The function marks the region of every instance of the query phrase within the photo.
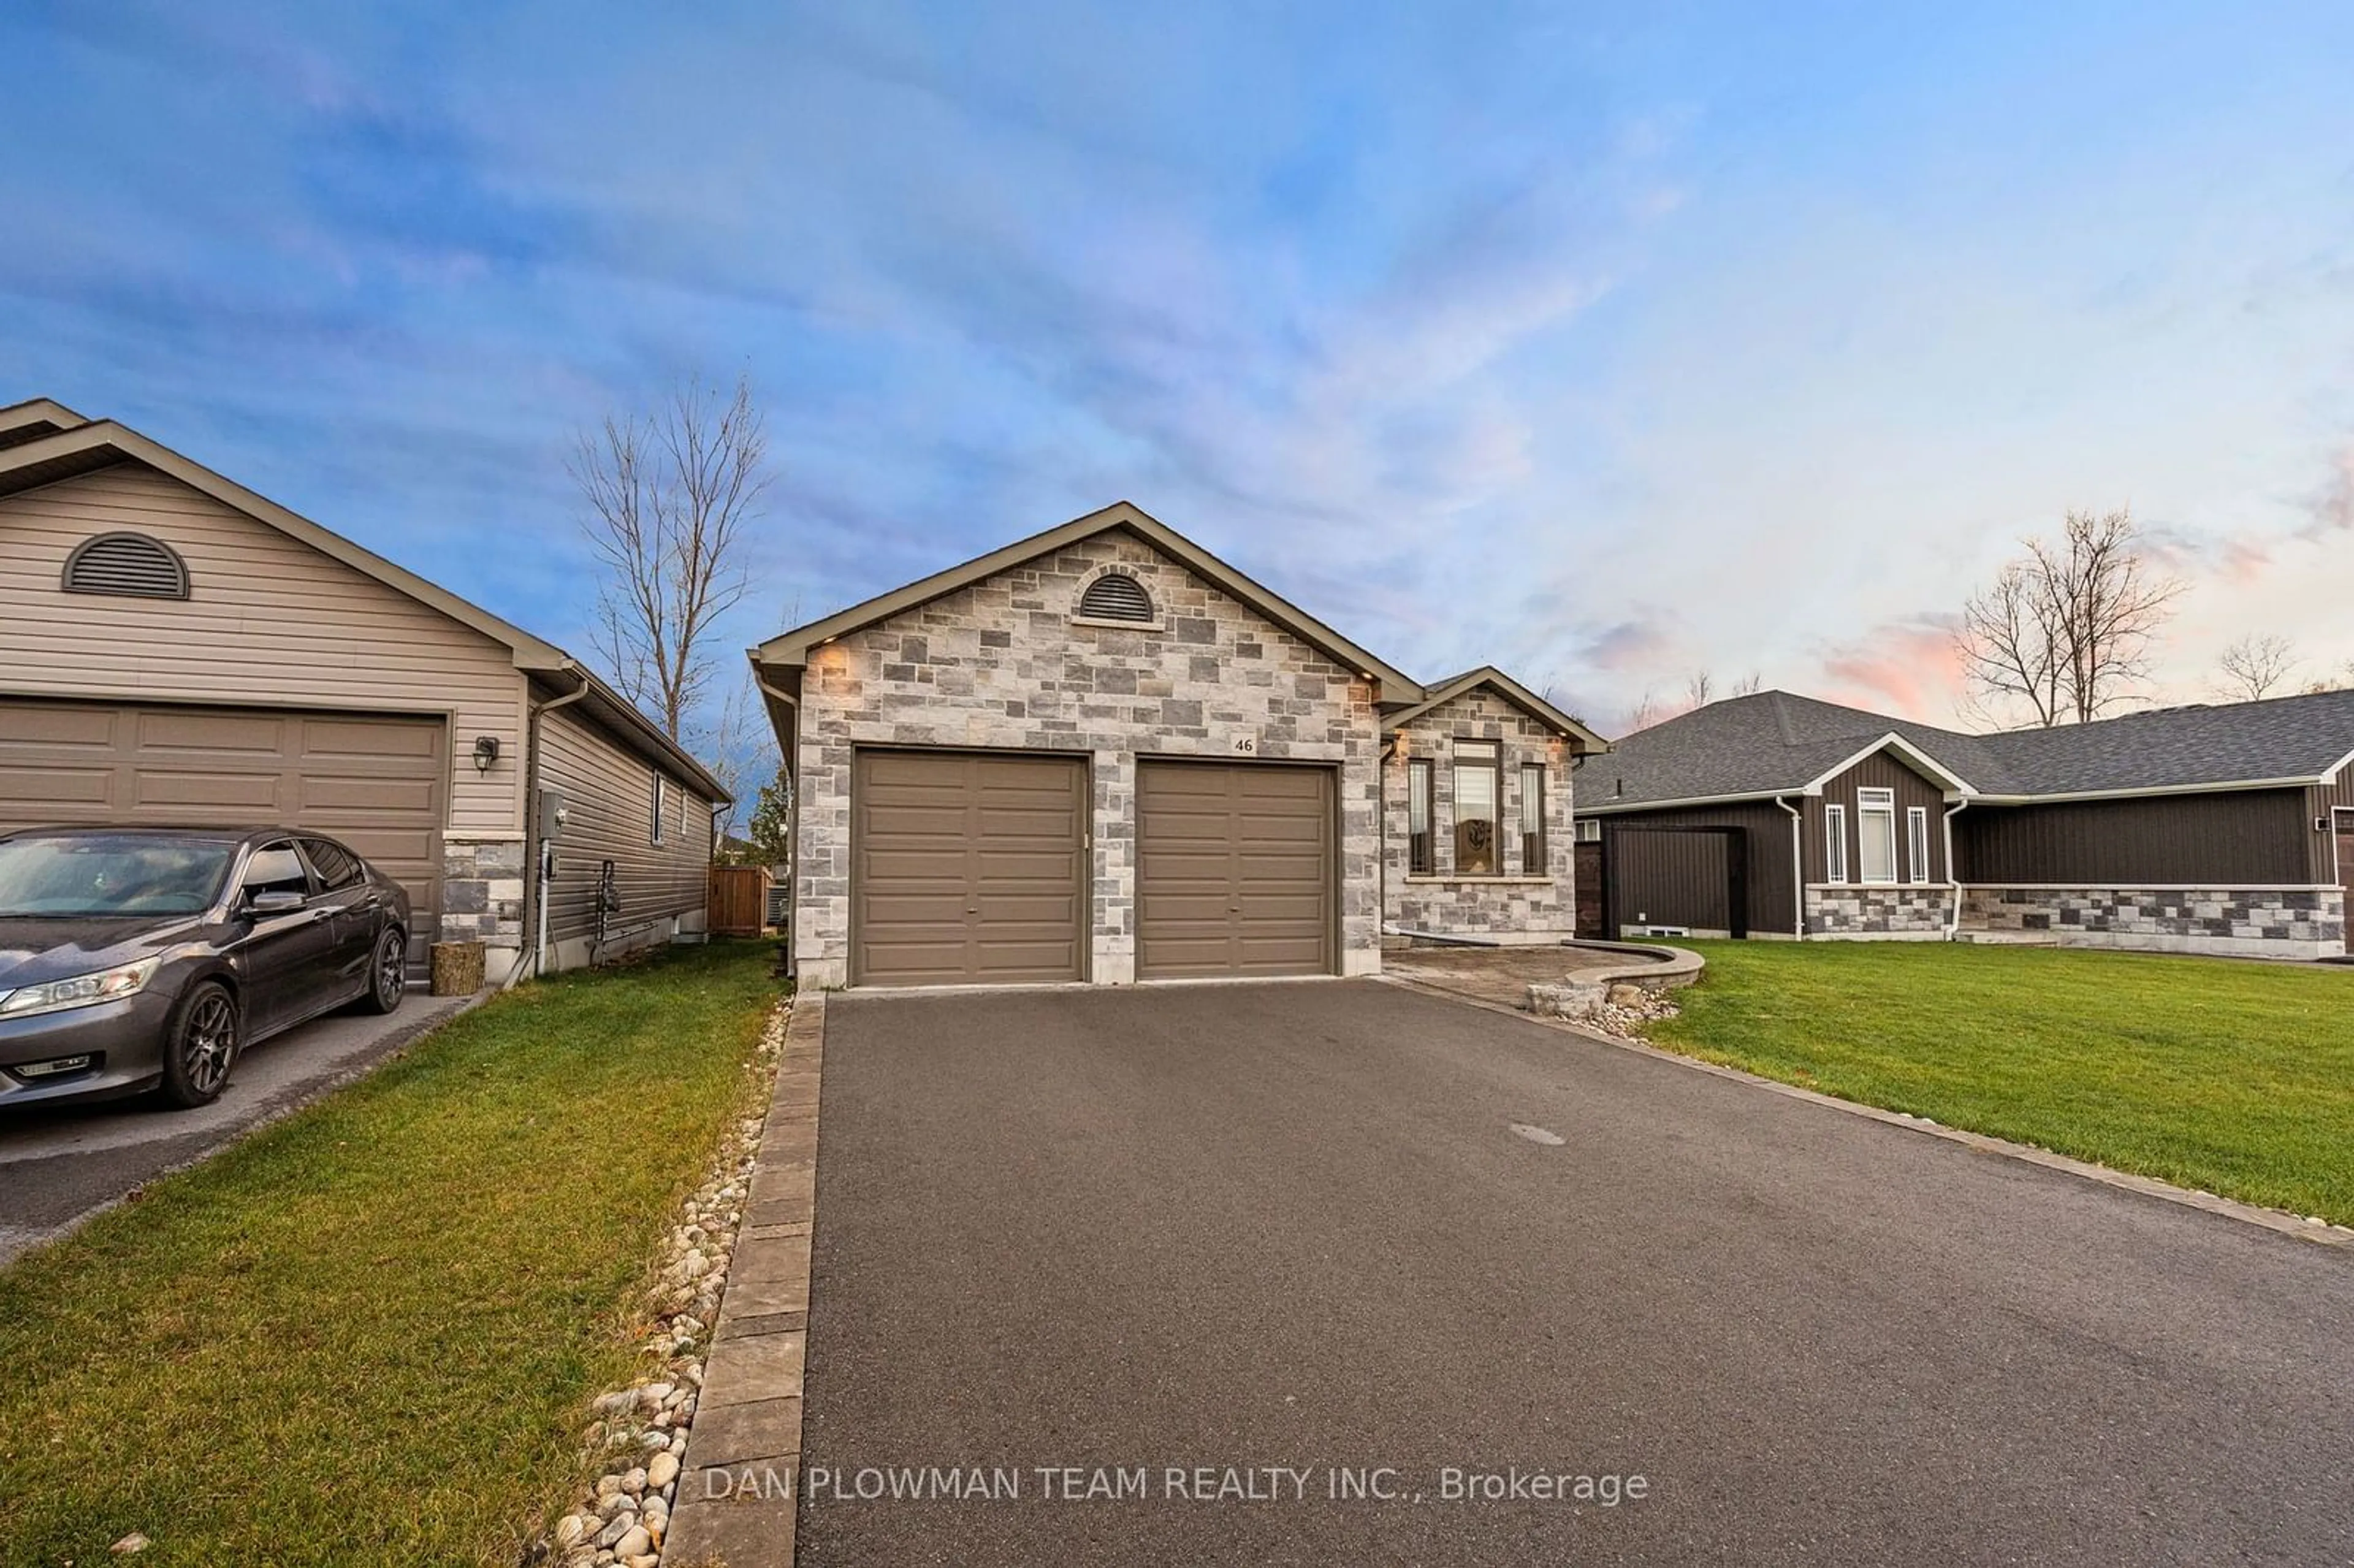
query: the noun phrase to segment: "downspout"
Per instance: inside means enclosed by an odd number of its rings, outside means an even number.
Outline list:
[[[1388,898],[1387,824],[1386,811],[1388,794],[1387,768],[1396,754],[1398,735],[1393,731],[1386,736],[1380,751],[1376,772],[1377,781],[1377,910],[1376,929],[1378,948],[1380,937],[1392,934],[1388,913],[1391,907]]]
[[[549,841],[543,836],[546,824],[539,821],[540,723],[545,713],[581,701],[592,688],[588,676],[569,660],[562,669],[578,676],[580,683],[573,692],[550,701],[530,704],[525,739],[525,775],[527,837],[533,852],[533,938],[519,954],[515,967],[505,983],[509,988],[517,981],[527,960],[535,978],[544,974],[548,932]]]
[[[1774,798],[1776,804],[1789,814],[1792,823],[1792,856],[1794,885],[1794,938],[1803,942],[1805,935],[1803,859],[1802,810],[1792,807],[1781,796]]]
[[[1949,943],[1957,939],[1963,900],[1962,885],[1954,854],[1954,819],[1970,804],[1966,799],[1957,802],[1943,813],[1945,853],[1948,882],[1952,890],[1952,906],[1947,920],[1946,938]]]

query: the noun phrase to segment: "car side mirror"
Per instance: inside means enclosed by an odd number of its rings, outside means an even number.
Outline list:
[[[286,890],[263,890],[251,893],[247,899],[247,912],[255,916],[269,916],[298,911],[307,904],[306,895],[301,892]]]

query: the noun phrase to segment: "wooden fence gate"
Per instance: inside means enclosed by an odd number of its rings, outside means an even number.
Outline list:
[[[714,866],[709,869],[707,888],[708,927],[716,936],[760,937],[769,917],[769,891],[772,877],[767,868],[758,866]]]

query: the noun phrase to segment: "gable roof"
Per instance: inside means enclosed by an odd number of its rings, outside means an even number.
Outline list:
[[[639,752],[662,758],[717,800],[730,798],[711,773],[634,705],[561,649],[114,420],[87,420],[48,399],[35,399],[0,409],[0,499],[122,463],[137,463],[168,476],[506,646],[517,669],[535,675],[562,675],[586,683],[597,710],[610,718]],[[30,439],[10,440],[30,431]]]
[[[1587,763],[1580,774],[1580,809],[1596,811],[1812,793],[1862,757],[1883,748],[1895,750],[1946,788],[1949,797],[1999,803],[2324,783],[2354,757],[2354,691],[2239,704],[2176,707],[2077,725],[1973,736],[1776,691],[1719,702],[1622,739],[1609,758]]]
[[[1128,532],[1348,668],[1374,679],[1381,703],[1409,703],[1423,700],[1421,684],[1124,500],[763,641],[750,652],[755,665],[789,669],[804,665],[812,648],[975,584],[1045,555],[1115,529]]]
[[[1490,664],[1460,673],[1426,687],[1423,699],[1383,716],[1384,728],[1394,731],[1473,690],[1490,689],[1561,734],[1579,742],[1581,751],[1606,751],[1611,744],[1598,734]]]
[[[90,422],[83,416],[49,398],[33,398],[0,408],[0,448],[12,447]]]

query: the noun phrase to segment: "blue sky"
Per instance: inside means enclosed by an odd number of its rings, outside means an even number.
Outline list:
[[[1605,729],[1698,670],[1951,720],[1944,620],[2028,532],[2076,507],[2132,505],[2189,582],[2158,695],[2200,698],[2220,646],[2250,630],[2295,636],[2313,673],[2354,652],[2354,9],[2340,5],[830,6],[625,6],[14,5],[0,13],[0,401],[43,394],[132,425],[551,638],[585,651],[593,591],[563,459],[570,431],[689,374],[750,375],[769,411],[778,476],[731,648],[1119,498],[1130,499],[1422,677],[1490,660],[1560,692]]]

